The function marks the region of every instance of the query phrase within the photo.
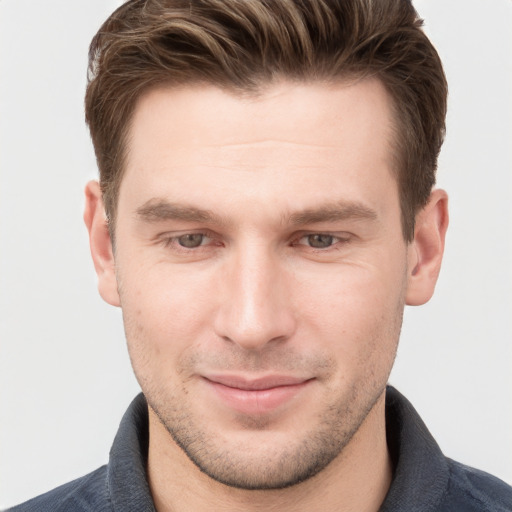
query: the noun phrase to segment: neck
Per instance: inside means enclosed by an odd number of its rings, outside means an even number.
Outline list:
[[[377,512],[391,484],[392,468],[386,442],[384,404],[385,398],[384,392],[359,429],[340,455],[313,478],[292,487],[276,490],[246,490],[232,488],[215,481],[200,471],[174,442],[150,408],[150,438],[148,460],[148,475],[151,492],[157,512],[174,512],[223,510],[227,512],[243,510],[250,512],[278,510],[282,512],[335,512],[351,511],[366,512]]]

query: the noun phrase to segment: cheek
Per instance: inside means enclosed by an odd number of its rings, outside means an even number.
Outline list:
[[[303,313],[301,317],[305,325],[314,330],[312,334],[319,344],[324,344],[323,349],[334,353],[339,365],[349,373],[356,368],[376,366],[390,367],[393,362],[401,326],[404,305],[405,283],[405,266],[390,265],[384,273],[380,267],[367,265],[348,268],[337,268],[335,272],[331,272],[328,279],[304,280],[301,289],[302,300],[298,307]]]
[[[188,331],[199,325],[209,306],[207,297],[212,294],[208,281],[201,273],[188,272],[183,268],[158,263],[151,265],[138,265],[136,269],[123,268],[119,278],[123,312],[130,316],[146,329],[151,331],[179,335],[181,330]]]
[[[170,368],[178,366],[180,359],[187,357],[204,336],[203,332],[209,316],[208,310],[211,306],[206,297],[212,293],[201,279],[196,279],[181,272],[170,272],[160,265],[140,265],[135,268],[122,267],[118,274],[119,289],[126,337],[132,365],[139,379],[151,379],[159,375],[169,378]]]

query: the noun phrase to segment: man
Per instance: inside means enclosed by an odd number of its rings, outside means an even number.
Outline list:
[[[448,218],[446,193],[431,188],[444,129],[446,84],[438,56],[420,29],[414,10],[406,1],[274,2],[213,0],[209,2],[128,2],[111,16],[93,41],[86,110],[100,170],[100,182],[87,185],[85,217],[101,295],[108,303],[121,307],[132,365],[145,397],[137,397],[123,420],[108,466],[22,506],[17,510],[258,510],[264,507],[287,510],[512,510],[512,490],[497,479],[445,459],[410,404],[386,384],[396,352],[404,304],[422,304],[431,298],[440,267]]]

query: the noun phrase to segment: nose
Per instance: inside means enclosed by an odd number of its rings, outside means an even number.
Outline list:
[[[220,292],[217,298],[219,304],[215,324],[216,334],[225,340],[232,342],[247,350],[260,350],[270,343],[282,342],[290,338],[296,328],[296,320],[293,309],[290,280],[280,264],[279,257],[268,250],[253,245],[233,255],[226,264],[225,271],[221,278]]]

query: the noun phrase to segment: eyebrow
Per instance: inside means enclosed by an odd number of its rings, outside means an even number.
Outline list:
[[[347,220],[367,220],[374,221],[378,219],[378,215],[376,211],[363,204],[356,202],[348,202],[342,201],[340,202],[326,205],[319,208],[309,209],[295,213],[290,216],[290,223],[294,225],[299,225],[312,224],[324,222],[333,222]]]
[[[179,220],[189,222],[203,222],[223,224],[224,223],[221,218],[210,211],[190,206],[171,203],[163,199],[151,199],[136,210],[137,216],[148,222],[154,222],[170,220]]]
[[[296,226],[326,222],[333,222],[345,220],[377,220],[378,216],[376,211],[361,203],[341,201],[339,202],[297,212],[285,217],[285,223]],[[171,203],[164,199],[158,199],[152,198],[136,210],[136,215],[146,222],[155,222],[171,220],[179,220],[187,222],[203,222],[221,225],[228,224],[224,219],[208,210],[186,205]]]

